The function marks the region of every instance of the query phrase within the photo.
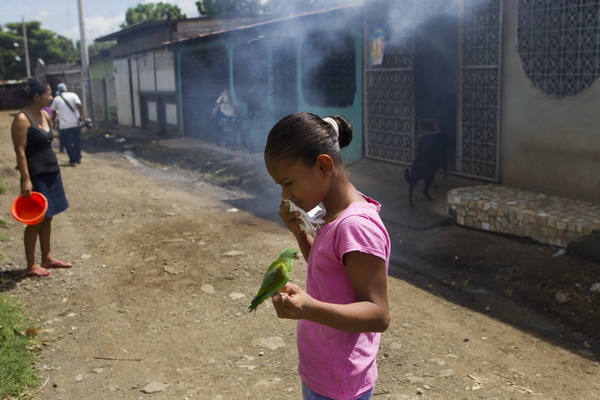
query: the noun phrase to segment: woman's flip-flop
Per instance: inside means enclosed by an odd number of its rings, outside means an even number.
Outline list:
[[[41,267],[27,272],[27,277],[46,277],[51,275],[53,273],[45,268]]]
[[[58,260],[46,266],[44,266],[44,268],[49,269],[55,269],[68,268],[72,268],[73,265],[69,263]]]

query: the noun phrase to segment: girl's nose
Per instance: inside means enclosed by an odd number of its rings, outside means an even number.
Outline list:
[[[284,200],[291,200],[292,198],[292,197],[291,193],[286,192],[285,188],[282,188],[281,197]]]

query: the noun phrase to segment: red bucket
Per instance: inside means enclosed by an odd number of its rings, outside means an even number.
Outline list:
[[[38,192],[33,192],[29,198],[22,195],[19,196],[13,201],[11,211],[13,217],[18,221],[28,225],[35,225],[41,222],[45,217],[48,205],[47,200],[44,195]]]

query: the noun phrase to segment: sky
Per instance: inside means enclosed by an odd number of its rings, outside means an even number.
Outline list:
[[[7,23],[28,21],[41,21],[41,28],[52,31],[75,41],[80,39],[79,23],[78,0],[0,0],[0,25],[4,26]],[[194,0],[81,0],[82,3],[86,34],[86,41],[89,45],[97,38],[120,30],[119,25],[125,22],[125,15],[128,8],[134,8],[137,4],[162,2],[177,5],[188,18],[195,18],[199,16]]]

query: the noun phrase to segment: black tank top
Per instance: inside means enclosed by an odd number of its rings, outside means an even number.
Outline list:
[[[28,165],[29,175],[31,177],[43,174],[56,172],[60,170],[56,155],[52,149],[51,144],[54,137],[52,129],[45,131],[40,128],[35,126],[27,114],[23,112],[31,124],[27,132],[27,143],[25,149],[25,153]]]

